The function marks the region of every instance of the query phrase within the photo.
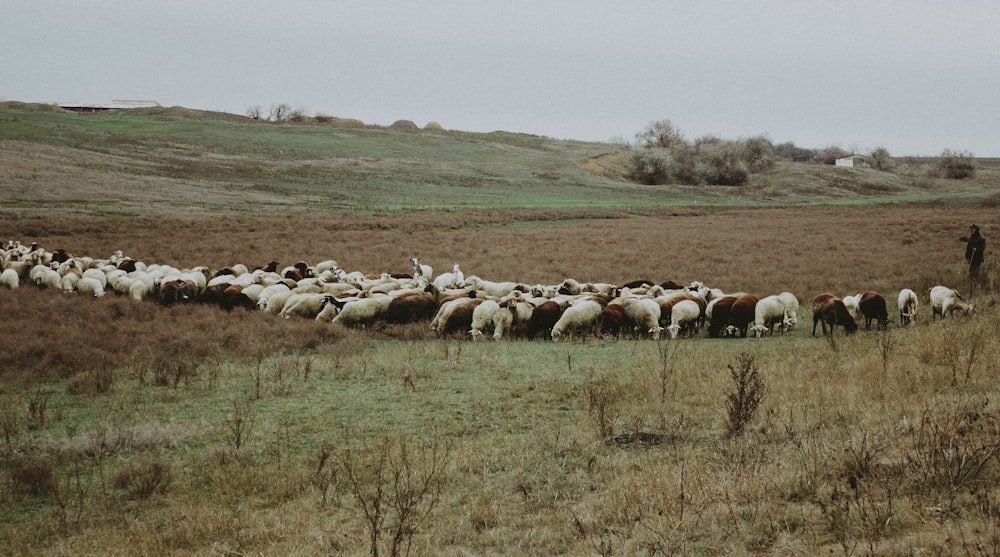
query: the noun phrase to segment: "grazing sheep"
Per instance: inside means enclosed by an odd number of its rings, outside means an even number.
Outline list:
[[[870,329],[873,319],[877,322],[879,328],[885,330],[888,326],[888,319],[887,304],[885,299],[881,294],[870,290],[863,293],[859,300],[859,307],[862,315],[864,316],[866,329]]]
[[[728,335],[727,328],[732,306],[739,297],[727,295],[720,298],[713,299],[708,305],[706,309],[706,314],[709,318],[708,334],[710,338],[718,338]]]
[[[912,289],[904,288],[899,293],[897,299],[897,303],[900,314],[900,325],[914,325],[916,317],[918,305],[918,299],[916,294]]]
[[[292,295],[287,299],[280,312],[281,316],[286,319],[294,317],[299,317],[309,319],[315,319],[322,310],[333,298],[327,294],[320,292],[300,292]]]
[[[634,323],[639,336],[648,334],[654,340],[658,340],[660,334],[663,329],[659,324],[661,314],[660,305],[656,300],[648,298],[638,298],[631,297],[622,299],[622,303],[627,319]]]
[[[797,323],[797,314],[799,307],[799,300],[793,293],[785,291],[778,294],[777,297],[785,305],[786,313],[786,318],[783,323],[783,332],[791,331]]]
[[[738,332],[741,337],[746,337],[749,326],[755,321],[756,313],[756,305],[759,300],[757,297],[751,294],[747,294],[738,298],[733,304],[730,309],[729,322],[726,329],[729,335],[734,336]]]
[[[518,336],[522,335],[530,320],[534,310],[533,305],[519,298],[509,298],[500,302],[500,309],[494,316],[494,339],[499,340],[506,336]]]
[[[946,314],[952,317],[955,311],[959,311],[965,316],[975,315],[975,306],[966,303],[957,290],[944,286],[939,285],[930,289],[930,301],[932,308],[932,320],[939,314],[943,320]]]
[[[563,312],[559,319],[552,327],[551,336],[554,341],[558,341],[566,334],[576,334],[582,336],[596,332],[598,328],[598,320],[604,307],[597,300],[580,300],[569,307]]]
[[[449,312],[439,321],[437,329],[439,335],[444,336],[459,334],[464,334],[471,329],[473,316],[476,307],[485,301],[483,298],[465,298],[456,301],[451,307]]]
[[[328,296],[327,297],[331,305],[340,307],[338,313],[332,318],[331,323],[339,324],[348,327],[367,327],[382,319],[392,300],[390,296],[377,296],[369,298],[361,298],[344,302]]]
[[[471,328],[469,332],[474,340],[480,340],[484,333],[483,329],[492,329],[494,326],[494,318],[496,313],[500,308],[499,303],[494,300],[485,300],[476,306],[473,312],[472,319]]]
[[[62,277],[53,269],[47,266],[39,264],[31,268],[30,273],[30,277],[33,283],[40,288],[48,288],[60,290],[62,285]]]
[[[563,311],[563,306],[553,300],[549,300],[544,302],[533,309],[531,316],[526,326],[525,335],[530,340],[541,334],[546,337],[550,336],[550,332],[561,316]]]
[[[11,290],[19,289],[20,277],[15,269],[9,268],[0,272],[0,286],[4,287]]]
[[[621,334],[622,330],[631,328],[628,323],[624,308],[621,303],[609,303],[602,311],[598,319],[600,331],[603,336],[610,336],[614,338],[619,338]]]
[[[689,336],[697,331],[697,324],[702,314],[702,310],[700,306],[695,300],[685,299],[676,302],[671,309],[671,314],[670,325],[666,328],[670,333],[671,338],[676,338],[681,330],[687,330]]]
[[[757,338],[761,337],[768,334],[776,328],[784,331],[784,324],[788,318],[785,305],[777,295],[771,295],[763,298],[758,301],[755,307],[755,315],[754,324],[752,328]]]
[[[97,297],[102,297],[105,293],[105,288],[101,282],[95,278],[86,276],[79,279],[76,283],[76,290],[83,294],[88,294]]]
[[[90,278],[96,280],[101,283],[102,289],[107,287],[107,276],[104,272],[99,269],[91,268],[83,271],[82,278]]]
[[[81,277],[80,271],[72,270],[66,273],[62,276],[60,289],[64,292],[75,292],[77,289],[77,284]]]
[[[827,325],[830,329],[829,336],[833,335],[836,325],[844,326],[846,335],[854,334],[858,327],[854,319],[841,299],[829,293],[824,293],[816,296],[812,303],[814,327],[811,333],[814,337],[817,323],[822,322],[823,335],[827,335]]]
[[[859,304],[862,295],[860,292],[859,294],[846,296],[841,300],[854,320],[860,319],[862,315]]]
[[[382,318],[388,323],[394,323],[398,324],[418,322],[432,319],[437,309],[437,304],[431,294],[418,290],[394,294]]]

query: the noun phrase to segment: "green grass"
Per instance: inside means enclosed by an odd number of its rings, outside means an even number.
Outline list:
[[[978,180],[953,182],[866,170],[780,162],[773,171],[753,176],[747,187],[644,186],[630,183],[611,171],[607,176],[588,170],[584,162],[605,158],[602,168],[621,168],[615,160],[625,149],[617,145],[558,140],[510,132],[396,131],[384,129],[341,129],[319,125],[272,125],[230,115],[173,109],[145,109],[125,112],[82,115],[46,110],[29,111],[13,102],[0,106],[0,141],[16,142],[29,154],[44,146],[44,159],[22,158],[5,183],[15,186],[42,184],[58,197],[58,188],[75,179],[95,183],[95,191],[77,210],[86,210],[87,203],[116,202],[126,194],[171,214],[179,210],[218,211],[230,204],[226,193],[236,189],[255,192],[259,201],[235,212],[271,207],[287,210],[350,211],[405,210],[431,208],[641,208],[704,205],[748,206],[805,203],[874,203],[933,200],[951,196],[978,198],[995,191],[996,177],[988,171]],[[197,194],[202,203],[193,203],[186,190]],[[9,203],[22,204],[21,195],[14,195]]]

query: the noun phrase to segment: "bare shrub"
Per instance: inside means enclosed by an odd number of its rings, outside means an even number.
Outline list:
[[[599,438],[606,439],[613,437],[615,432],[615,427],[621,412],[621,406],[625,390],[620,381],[616,378],[604,374],[596,378],[592,378],[587,382],[588,412],[595,424]]]
[[[55,465],[51,459],[39,456],[21,456],[11,459],[6,465],[13,492],[21,495],[40,496],[48,495],[58,487],[58,479]]]
[[[935,174],[940,177],[959,180],[974,177],[978,167],[975,156],[971,153],[967,152],[957,152],[945,149],[942,153],[935,167]]]
[[[47,424],[48,418],[47,413],[48,403],[51,393],[39,387],[34,393],[28,402],[27,407],[30,427],[37,428],[43,427]]]
[[[223,422],[230,435],[230,439],[233,449],[238,452],[244,448],[252,433],[256,422],[256,412],[252,406],[250,401],[237,396],[231,399],[231,411],[225,415]]]
[[[405,440],[383,436],[372,444],[364,439],[358,447],[356,439],[341,453],[338,461],[347,485],[363,515],[369,532],[370,554],[377,557],[383,548],[381,537],[382,532],[390,533],[389,554],[395,557],[403,553],[407,554],[418,529],[429,517],[440,499],[444,484],[444,473],[450,460],[451,443],[443,445],[436,441],[419,444],[412,450]],[[387,523],[391,513],[393,520]]]
[[[4,405],[0,411],[0,438],[3,442],[3,454],[9,453],[21,436],[22,428],[22,422],[20,409],[15,405]]]
[[[753,354],[743,352],[738,354],[735,364],[727,365],[734,390],[726,395],[727,430],[730,435],[737,436],[742,434],[746,426],[754,417],[767,390]]]
[[[957,512],[957,499],[963,491],[975,493],[994,484],[998,480],[997,471],[993,465],[1000,450],[1000,430],[995,418],[965,404],[944,405],[940,404],[925,409],[918,424],[910,431],[910,447],[904,451],[902,462],[913,493],[933,505],[939,512],[947,514]]]
[[[96,370],[80,372],[71,377],[67,382],[66,389],[69,394],[90,396],[107,393],[110,390],[113,383],[113,372],[109,369],[100,369]]]
[[[143,460],[137,463],[128,464],[116,474],[113,484],[116,488],[127,491],[130,497],[134,499],[145,500],[158,493],[164,493],[173,481],[170,464],[157,460]]]

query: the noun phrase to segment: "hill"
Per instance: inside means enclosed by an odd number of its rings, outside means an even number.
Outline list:
[[[715,205],[738,206],[831,203],[870,203],[959,199],[975,202],[995,199],[997,177],[994,167],[973,181],[954,182],[927,178],[919,166],[901,174],[783,162],[766,174],[754,175],[747,187],[697,186],[645,186],[624,179],[626,148],[620,145],[560,140],[510,132],[476,133],[436,130],[335,127],[343,120],[277,125],[230,114],[171,107],[82,115],[20,102],[0,103],[0,175],[6,194],[3,212],[30,213],[41,207],[56,207],[76,214],[181,215],[230,213],[259,214],[310,211],[326,212],[427,209],[497,208],[646,208]]]

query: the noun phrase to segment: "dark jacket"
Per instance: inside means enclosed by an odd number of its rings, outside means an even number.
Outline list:
[[[970,262],[975,261],[982,262],[984,256],[986,241],[979,231],[977,230],[969,237],[965,254],[965,259]]]

